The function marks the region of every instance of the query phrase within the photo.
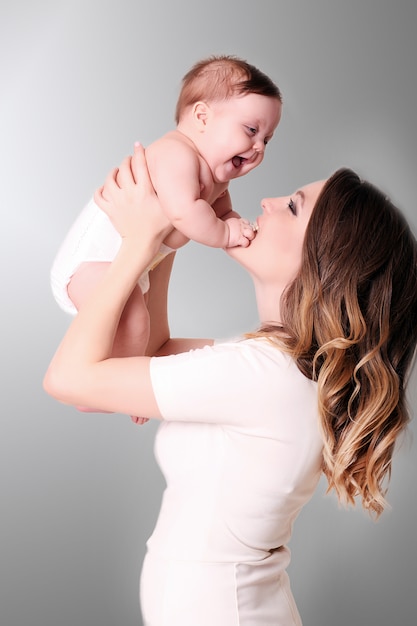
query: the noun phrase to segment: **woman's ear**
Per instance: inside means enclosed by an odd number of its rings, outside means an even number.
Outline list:
[[[200,132],[204,132],[210,113],[210,108],[208,104],[202,101],[198,101],[193,105],[192,114],[194,122],[197,128]]]

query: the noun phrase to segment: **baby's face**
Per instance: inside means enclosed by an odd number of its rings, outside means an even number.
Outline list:
[[[251,93],[233,97],[227,100],[209,103],[209,113],[206,123],[206,128],[203,138],[202,155],[210,167],[216,182],[227,182],[232,179],[245,175],[261,163],[263,159],[266,145],[271,139],[280,119],[282,106],[278,99]]]

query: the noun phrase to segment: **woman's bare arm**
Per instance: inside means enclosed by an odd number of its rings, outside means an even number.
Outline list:
[[[73,405],[93,406],[102,411],[118,412],[145,417],[160,417],[150,379],[149,356],[113,358],[113,345],[122,313],[136,287],[138,278],[154,256],[162,240],[172,227],[163,214],[148,177],[143,150],[137,148],[134,157],[125,159],[119,171],[114,170],[105,185],[106,197],[96,193],[96,201],[107,213],[122,237],[122,244],[115,259],[101,277],[94,276],[95,288],[88,294],[82,294],[83,304],[52,359],[44,378],[44,387],[47,392],[61,402]],[[167,354],[177,353],[212,343],[212,340],[170,340],[167,316],[167,292],[174,254],[167,257],[152,273],[149,301],[149,312],[153,320],[148,353]]]
[[[105,183],[106,198],[96,193],[96,201],[107,213],[122,237],[122,244],[116,257],[74,319],[53,358],[44,378],[44,386],[46,391],[62,402],[74,405],[93,406],[99,410],[119,412],[146,417],[155,417],[159,415],[150,380],[149,369],[149,357],[111,358],[114,339],[123,310],[141,274],[158,249],[161,242],[171,227],[161,210],[148,176],[143,149],[137,148],[134,157],[125,159],[119,171],[115,170]]]

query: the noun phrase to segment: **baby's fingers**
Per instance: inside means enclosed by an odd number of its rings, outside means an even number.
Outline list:
[[[249,224],[242,224],[242,233],[245,238],[250,241],[254,239],[256,235],[256,231],[253,229],[252,225],[248,223]]]

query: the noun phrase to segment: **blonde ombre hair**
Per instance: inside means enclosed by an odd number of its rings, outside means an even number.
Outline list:
[[[404,392],[415,352],[417,337],[417,243],[404,217],[383,193],[348,169],[340,169],[328,180],[316,203],[306,232],[301,269],[283,295],[281,306],[282,327],[265,326],[251,336],[264,336],[275,342],[294,358],[301,372],[318,383],[319,412],[324,444],[323,469],[328,481],[329,490],[334,489],[343,504],[354,504],[357,496],[361,497],[362,505],[378,518],[386,505],[386,479],[390,478],[394,444],[410,419]]]

